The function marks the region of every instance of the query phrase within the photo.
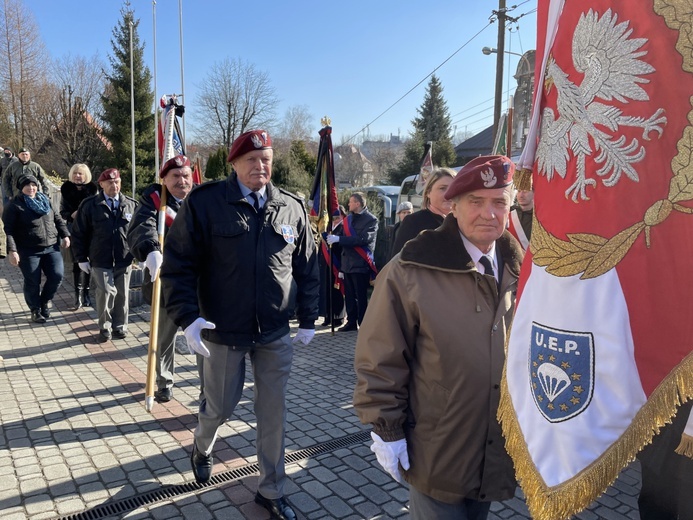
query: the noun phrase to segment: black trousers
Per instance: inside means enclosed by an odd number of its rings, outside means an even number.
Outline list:
[[[684,520],[693,519],[693,460],[674,452],[679,443],[693,403],[689,401],[679,409],[671,424],[665,426],[653,439],[652,444],[646,446],[638,456],[641,463],[642,475],[642,486],[638,501],[641,520]]]
[[[368,290],[370,283],[370,273],[345,273],[345,294],[347,317],[347,322],[351,324],[361,324],[367,308]]]

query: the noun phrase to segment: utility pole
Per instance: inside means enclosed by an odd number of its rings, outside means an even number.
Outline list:
[[[498,127],[501,113],[502,99],[502,87],[503,75],[504,53],[505,32],[506,10],[506,0],[499,0],[499,9],[495,13],[497,17],[498,25],[497,59],[496,68],[495,96],[494,109],[493,132],[493,139],[495,140],[498,131]]]

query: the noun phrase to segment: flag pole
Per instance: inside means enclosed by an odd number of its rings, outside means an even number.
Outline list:
[[[514,102],[514,97],[509,95],[508,106],[507,124],[506,143],[506,153],[507,157],[512,159],[512,150],[513,128]]]
[[[184,74],[183,29],[182,4],[182,0],[179,0],[179,23],[180,57],[180,63],[181,85],[181,96],[183,99],[183,103],[186,104]],[[186,134],[185,123],[185,115],[184,112],[181,116],[182,125],[181,126],[181,140],[184,144],[186,142],[185,138]]]
[[[158,131],[159,123],[158,110],[157,85],[156,46],[156,0],[152,0],[153,16],[153,73],[154,95],[154,115],[155,119],[154,123],[155,145],[155,172],[159,172],[159,146]]]

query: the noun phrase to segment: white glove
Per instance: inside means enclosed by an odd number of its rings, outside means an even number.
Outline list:
[[[315,329],[303,329],[299,328],[297,332],[292,341],[293,345],[299,344],[299,343],[305,346],[309,344],[313,338],[315,334]]]
[[[402,439],[390,442],[383,441],[382,437],[371,431],[371,437],[374,441],[371,447],[371,451],[375,453],[378,461],[383,468],[397,481],[401,483],[402,479],[399,469],[400,463],[402,468],[406,470],[410,468],[406,439]]]
[[[199,317],[183,331],[188,345],[188,348],[191,354],[199,354],[205,357],[209,357],[210,353],[209,351],[202,341],[201,336],[201,331],[204,329],[216,329],[216,324],[207,321],[203,318]]]
[[[163,262],[163,256],[161,252],[156,249],[148,254],[145,260],[144,265],[149,271],[152,282],[155,282],[158,277],[160,268]]]
[[[326,240],[329,245],[333,245],[334,243],[338,243],[340,239],[340,236],[330,234],[330,235],[327,236]]]
[[[338,278],[340,279],[344,279],[345,277],[343,272],[339,272],[338,274]]]
[[[89,274],[91,270],[90,262],[88,261],[84,262],[79,262],[78,265],[81,270],[87,274]]]

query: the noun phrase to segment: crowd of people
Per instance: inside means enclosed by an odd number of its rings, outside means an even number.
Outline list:
[[[316,319],[343,332],[356,332],[354,407],[362,423],[372,425],[372,449],[379,463],[395,480],[409,484],[411,519],[486,519],[492,501],[512,498],[516,485],[512,462],[505,449],[497,414],[506,340],[512,323],[520,267],[531,236],[533,191],[515,193],[513,186],[514,164],[505,156],[482,156],[471,161],[458,172],[447,168],[434,169],[424,186],[422,210],[416,211],[408,201],[398,206],[390,262],[380,267],[373,262],[379,220],[368,209],[365,194],[356,191],[334,217],[329,231],[317,240],[302,199],[272,183],[273,141],[265,130],[252,130],[238,136],[227,155],[234,172],[226,179],[193,187],[191,162],[181,154],[165,162],[159,172],[160,182],[146,188],[138,202],[122,193],[120,172],[112,167],[101,172],[95,185],[88,165],[75,163],[61,189],[61,206],[57,212],[49,201],[43,170],[23,147],[16,158],[9,148],[0,163],[4,204],[0,254],[22,270],[24,297],[34,323],[45,323],[50,317],[51,302],[64,277],[62,247],[73,265],[74,310],[91,305],[90,280],[94,284],[99,343],[128,337],[129,283],[134,259],[145,267],[144,296],[151,303],[153,283],[160,278],[161,291],[156,364],[156,400],[162,404],[173,399],[176,332],[182,328],[190,353],[196,355],[200,385],[200,403],[190,462],[196,482],[205,483],[212,477],[214,444],[220,427],[232,416],[243,393],[247,361],[253,370],[259,477],[255,501],[280,520],[297,518],[285,495],[287,477],[285,469],[286,394],[295,347],[312,343]],[[643,485],[648,497],[658,496],[663,467],[647,462]],[[665,518],[652,497],[640,506],[653,518]],[[289,321],[298,320],[298,332],[291,338]],[[166,206],[162,230],[159,213]],[[659,460],[648,451],[646,461]]]

